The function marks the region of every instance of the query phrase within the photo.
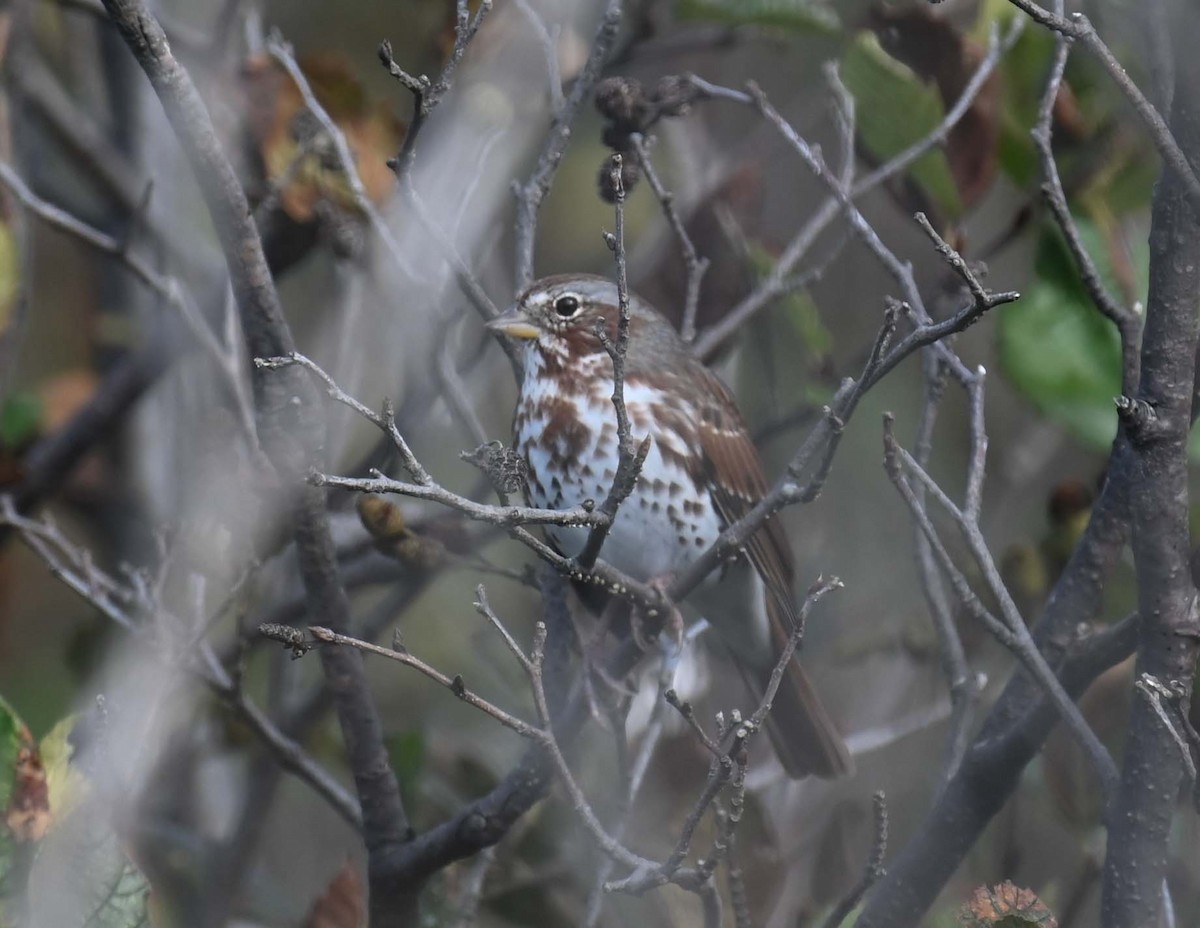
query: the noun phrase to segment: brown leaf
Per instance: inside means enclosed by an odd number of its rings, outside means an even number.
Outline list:
[[[5,824],[16,840],[23,842],[36,842],[44,836],[51,822],[49,794],[46,772],[36,746],[28,729],[23,726],[19,736],[22,742],[17,754],[12,789],[5,815]]]
[[[934,83],[947,110],[956,103],[985,56],[985,49],[976,41],[960,32],[944,17],[924,6],[894,9],[878,5],[872,10],[868,25],[876,32],[882,48],[921,78]],[[998,147],[1000,135],[1000,104],[1001,84],[998,72],[993,71],[962,118],[950,132],[945,151],[963,205],[968,208],[978,202],[991,187],[998,169]]]
[[[965,928],[1057,928],[1057,921],[1049,910],[1031,890],[1020,888],[1008,881],[992,887],[979,886],[959,913],[959,921]]]
[[[290,176],[279,197],[285,212],[298,223],[313,220],[319,202],[327,199],[344,208],[353,208],[353,198],[338,165],[327,155],[302,151],[297,137],[314,131],[312,123],[306,121],[304,102],[299,88],[276,61],[264,51],[246,60],[242,70],[247,126],[256,145],[268,180],[277,181]],[[381,204],[393,188],[394,176],[385,162],[397,153],[406,128],[384,104],[370,100],[348,61],[338,54],[320,53],[300,57],[297,61],[317,100],[344,134],[369,200]]]
[[[365,896],[361,880],[355,867],[351,862],[347,862],[330,882],[323,894],[314,901],[303,923],[303,928],[359,928],[366,925]]]

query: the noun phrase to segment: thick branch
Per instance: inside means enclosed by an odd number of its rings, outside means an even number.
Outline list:
[[[1195,304],[1200,284],[1200,203],[1190,198],[1188,178],[1168,168],[1156,189],[1152,218],[1150,284],[1142,356],[1142,373],[1137,399],[1120,407],[1133,450],[1133,550],[1138,582],[1138,607],[1142,616],[1136,677],[1148,675],[1167,685],[1187,706],[1200,649],[1200,614],[1191,574],[1188,510],[1188,443],[1197,340],[1200,324]],[[1107,928],[1127,928],[1157,924],[1168,857],[1168,839],[1183,768],[1173,729],[1160,723],[1151,700],[1135,696],[1117,811],[1110,829],[1103,885],[1102,924]],[[1192,93],[1176,93],[1171,125],[1187,153],[1200,152],[1200,112]],[[1194,87],[1200,74],[1192,48],[1181,64],[1181,87]],[[1180,16],[1178,24],[1193,41],[1200,32]]]
[[[1026,765],[1034,758],[1059,717],[1056,711],[1039,692],[1029,692],[1034,699],[1023,714],[1004,727],[995,725],[998,712],[994,708],[982,733],[966,753],[959,768],[939,794],[932,809],[897,857],[889,862],[888,871],[869,896],[855,928],[915,928],[948,879],[1017,786]],[[1130,656],[1137,642],[1137,617],[1131,617],[1113,628],[1094,634],[1075,646],[1057,673],[1066,691],[1075,699],[1104,671]],[[1014,690],[1030,690],[1029,677],[1017,674],[1002,697],[1012,704]]]

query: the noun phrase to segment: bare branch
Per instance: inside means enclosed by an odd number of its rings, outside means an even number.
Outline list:
[[[1057,101],[1073,39],[1060,32],[1056,37],[1054,58],[1039,107],[1037,120],[1031,133],[1039,153],[1044,181],[1042,192],[1049,209],[1062,232],[1079,271],[1080,279],[1098,311],[1116,325],[1122,341],[1122,390],[1128,396],[1136,388],[1140,368],[1139,347],[1141,320],[1131,307],[1121,306],[1109,292],[1084,244],[1067,201],[1053,151],[1052,134],[1055,101]],[[1055,0],[1056,15],[1062,16],[1063,0]]]
[[[682,338],[690,343],[696,338],[695,323],[699,305],[700,287],[709,264],[708,259],[698,257],[695,247],[675,206],[673,194],[664,187],[653,165],[646,141],[639,133],[633,133],[630,138],[641,169],[651,189],[661,206],[664,216],[677,239],[686,274],[685,302],[680,331]]]
[[[884,428],[885,468],[930,542],[944,574],[948,577],[964,606],[987,627],[1000,643],[1010,650],[1041,685],[1095,768],[1107,798],[1111,798],[1115,792],[1117,772],[1114,762],[1056,676],[1037,647],[1000,576],[975,518],[958,509],[928,475],[895,441],[892,419],[887,416]],[[992,615],[972,591],[965,577],[954,564],[926,511],[922,508],[902,472],[902,468],[913,474],[948,512],[960,530],[993,595],[1001,607],[1003,621]]]
[[[951,700],[951,716],[939,786],[942,790],[958,768],[966,751],[975,709],[979,699],[980,687],[968,663],[964,649],[928,537],[919,525],[914,524],[916,556],[920,578],[939,645],[939,653]],[[945,372],[942,363],[929,351],[923,356],[923,401],[914,446],[913,458],[920,467],[927,470],[932,451],[933,431],[945,385]],[[920,482],[912,489],[918,505],[925,506],[925,487]]]
[[[784,286],[794,268],[843,207],[837,197],[830,197],[818,208],[785,248],[769,275],[718,323],[698,336],[695,347],[698,357],[710,360],[719,347],[739,330],[740,325],[790,290]],[[972,106],[1002,57],[1015,43],[1023,28],[1022,21],[1018,19],[1001,42],[992,34],[987,52],[955,103],[942,120],[930,133],[848,188],[849,199],[856,200],[900,173],[934,146],[943,142]],[[686,77],[707,98],[752,105],[755,101],[749,94],[712,84],[693,75]],[[854,162],[851,156],[843,166],[842,177],[846,178]]]
[[[96,567],[88,551],[69,540],[52,522],[20,516],[10,495],[0,496],[0,522],[16,529],[29,547],[44,561],[54,576],[126,632],[151,645],[167,660],[180,659],[181,669],[196,676],[249,726],[280,767],[309,785],[333,810],[356,829],[362,825],[357,801],[323,767],[246,696],[237,679],[224,668],[209,647],[201,642],[177,649],[165,648],[155,628],[185,629],[186,625],[179,617],[168,615],[160,602],[139,584],[133,572],[124,584]]]
[[[378,56],[383,66],[413,97],[413,112],[400,153],[389,163],[401,184],[410,176],[415,154],[415,145],[421,130],[429,116],[452,86],[454,74],[468,47],[492,9],[493,0],[482,0],[474,18],[471,19],[468,0],[456,0],[455,39],[449,56],[437,81],[431,81],[426,75],[414,76],[409,74],[396,63],[390,42],[385,39],[378,47]]]
[[[884,876],[885,872],[883,864],[887,849],[888,839],[888,813],[885,794],[881,791],[873,794],[874,826],[874,837],[865,872],[859,883],[841,900],[823,923],[823,928],[838,928],[846,918],[859,904],[874,884]]]
[[[311,626],[309,631],[315,641],[322,644],[344,646],[386,658],[414,669],[452,692],[457,698],[490,716],[501,724],[525,738],[544,741],[547,736],[544,732],[501,709],[467,688],[461,675],[449,677],[406,651],[395,650],[318,626]],[[277,637],[277,631],[269,626],[260,626],[259,632],[268,637]],[[296,648],[295,642],[290,637],[284,642],[288,647]]]
[[[575,81],[564,103],[557,111],[539,152],[532,174],[526,184],[515,187],[517,203],[516,234],[516,262],[515,275],[518,291],[524,290],[534,279],[534,245],[538,212],[553,183],[560,163],[569,141],[573,124],[584,101],[589,99],[616,37],[622,16],[622,0],[607,0],[601,20],[591,45],[588,59]]]
[[[1200,605],[1191,570],[1191,530],[1188,517],[1190,484],[1188,447],[1200,325],[1194,298],[1200,290],[1200,206],[1196,178],[1170,165],[1156,185],[1151,217],[1149,294],[1137,392],[1129,398],[1121,425],[1133,456],[1130,497],[1133,523],[1132,547],[1142,625],[1136,670],[1174,689],[1178,682],[1188,692],[1200,657]],[[1133,699],[1119,792],[1110,824],[1102,892],[1101,916],[1106,928],[1124,928],[1157,923],[1163,907],[1162,885],[1167,876],[1171,828],[1184,769],[1173,728],[1163,727],[1150,700]],[[1188,154],[1200,153],[1200,112],[1194,94],[1184,91],[1200,82],[1200,64],[1195,53],[1200,34],[1195,18],[1181,10],[1175,20],[1179,88],[1173,96],[1172,127]]]

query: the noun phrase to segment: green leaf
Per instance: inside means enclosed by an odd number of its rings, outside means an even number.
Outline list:
[[[1035,267],[1037,278],[1019,301],[1001,312],[998,327],[1001,365],[1010,380],[1047,415],[1063,423],[1080,439],[1098,449],[1107,448],[1115,437],[1117,423],[1114,399],[1121,391],[1121,345],[1115,326],[1099,314],[1088,297],[1067,247],[1057,228],[1048,228],[1039,243]],[[1110,292],[1122,299],[1113,270],[1109,243],[1091,221],[1076,217],[1081,236]],[[1148,253],[1142,246],[1132,256],[1138,294],[1145,294]]]
[[[753,25],[807,32],[831,33],[840,29],[840,22],[831,5],[820,0],[680,0],[677,10],[680,19],[713,21],[730,25]]]
[[[779,315],[788,320],[805,350],[813,357],[819,359],[824,358],[832,348],[833,342],[832,334],[821,319],[819,308],[807,290],[793,290],[778,299]],[[758,242],[746,240],[743,244],[752,269],[759,280],[764,279],[775,266],[776,257]]]
[[[863,145],[879,162],[888,160],[931,133],[944,117],[944,109],[939,96],[934,88],[920,81],[912,71],[886,53],[872,34],[862,32],[848,48],[841,65],[841,77],[856,101],[857,128]],[[951,216],[961,213],[961,204],[955,182],[945,155],[939,148],[933,148],[908,168],[909,174],[941,209]]]
[[[24,391],[17,391],[10,395],[0,408],[0,446],[12,449],[19,448],[36,436],[41,422],[42,414],[41,403],[35,394]]]
[[[71,714],[62,719],[42,738],[38,749],[45,769],[51,804],[51,812],[56,820],[68,816],[86,794],[88,784],[87,779],[77,765],[71,763],[73,748],[70,739],[80,718],[79,714]]]
[[[832,350],[833,338],[832,334],[822,321],[818,307],[807,291],[799,291],[788,295],[782,302],[783,315],[790,321],[808,353],[817,358],[824,358]]]
[[[386,746],[393,771],[401,786],[405,802],[412,806],[418,803],[419,784],[426,757],[426,742],[423,734],[418,728],[389,736],[386,740]]]

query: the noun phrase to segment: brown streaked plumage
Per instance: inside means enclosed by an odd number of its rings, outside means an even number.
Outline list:
[[[729,525],[748,513],[768,490],[761,462],[729,389],[693,355],[668,322],[645,302],[631,295],[629,344],[626,359],[625,401],[634,438],[649,434],[654,438],[635,490],[621,507],[600,557],[639,580],[659,579],[684,569]],[[617,463],[616,419],[611,403],[612,363],[594,329],[601,322],[615,340],[618,315],[616,286],[610,281],[589,275],[565,275],[534,282],[508,314],[491,326],[525,342],[525,376],[514,420],[515,446],[529,464],[529,497],[532,504],[560,509],[605,498]],[[746,557],[765,589],[766,629],[758,629],[744,605],[707,614],[757,698],[761,695],[797,617],[793,591],[794,569],[791,548],[777,520],[768,521],[746,544]],[[767,727],[783,766],[791,776],[837,776],[852,770],[852,758],[797,659],[789,664]],[[586,528],[548,528],[550,540],[567,555],[582,550]]]

